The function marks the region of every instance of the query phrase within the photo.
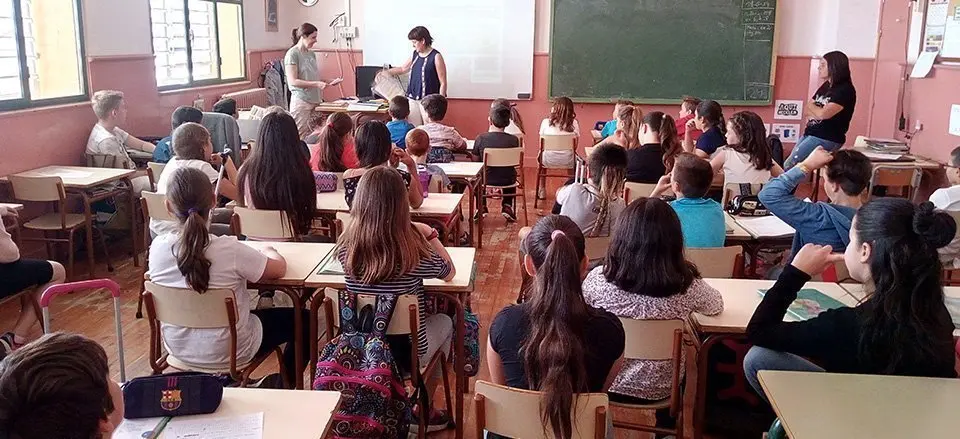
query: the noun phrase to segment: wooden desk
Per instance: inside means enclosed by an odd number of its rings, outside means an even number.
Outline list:
[[[428,197],[424,198],[423,203],[418,209],[411,209],[411,214],[415,216],[428,217],[447,217],[456,213],[464,194],[440,193],[431,193]],[[346,203],[343,191],[319,193],[317,193],[317,211],[323,213],[349,212],[349,208]]]
[[[960,380],[954,379],[775,371],[759,371],[759,381],[790,438],[796,439],[847,438],[895,439],[906,438],[945,438],[960,436],[960,419],[955,412],[960,403]]]
[[[483,221],[472,221],[477,210],[477,205],[481,204],[479,188],[484,167],[483,163],[477,162],[451,162],[434,164],[444,170],[450,180],[465,184],[470,189],[469,208],[469,215],[467,219],[471,239],[476,238],[475,248],[479,249],[482,247]],[[474,233],[474,226],[475,222],[477,231],[476,236]]]
[[[375,110],[371,109],[355,110],[348,110],[348,105],[344,104],[326,103],[322,103],[315,107],[315,112],[320,113],[326,116],[338,112],[343,112],[348,114],[354,122],[354,126],[358,127],[364,123],[371,120],[379,120],[385,122],[390,120],[387,108],[382,107]]]
[[[754,239],[752,235],[736,222],[736,221],[730,214],[725,212],[724,214],[726,229],[726,239],[729,241],[733,241],[739,243],[743,241],[751,241]]]
[[[48,177],[57,176],[61,178],[66,189],[88,189],[108,183],[121,180],[133,176],[137,170],[129,169],[95,168],[91,167],[65,166],[47,166],[40,168],[14,174],[18,176],[31,177]]]
[[[339,406],[341,398],[340,392],[322,391],[224,388],[222,401],[216,412],[211,414],[180,417],[174,419],[181,420],[226,417],[263,412],[263,439],[318,439],[326,436],[331,426],[332,416]],[[167,438],[162,433],[159,438]]]

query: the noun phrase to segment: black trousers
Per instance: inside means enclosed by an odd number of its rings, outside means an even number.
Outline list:
[[[292,385],[296,382],[295,378],[298,373],[302,375],[309,361],[309,354],[307,342],[309,337],[309,313],[305,310],[297,310],[293,308],[270,308],[250,311],[259,318],[262,326],[263,332],[262,340],[257,355],[261,355],[272,350],[278,346],[286,344],[283,350],[283,359],[286,372],[285,380]],[[296,363],[295,331],[295,312],[300,312],[302,317],[301,340],[302,359],[300,364]]]

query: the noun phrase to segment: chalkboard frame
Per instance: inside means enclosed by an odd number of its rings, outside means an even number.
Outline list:
[[[586,97],[580,97],[565,95],[556,95],[553,90],[553,68],[555,49],[555,28],[557,20],[555,18],[557,0],[551,0],[550,5],[551,9],[549,62],[547,76],[548,98],[553,99],[563,96],[570,98],[574,103],[594,103],[609,104],[621,99],[629,100],[637,104],[652,105],[668,105],[679,104],[682,97],[674,99],[650,98],[643,98],[623,95],[606,98]],[[776,0],[777,5],[774,23],[774,34],[771,55],[770,81],[769,85],[771,90],[768,100],[716,100],[723,106],[758,107],[765,106],[772,106],[775,100],[777,67],[779,55],[779,46],[782,4],[780,0]],[[709,97],[700,97],[704,99],[709,99]]]

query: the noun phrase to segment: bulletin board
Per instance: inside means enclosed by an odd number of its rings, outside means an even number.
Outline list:
[[[922,45],[924,52],[940,52],[940,57],[945,59],[960,60],[960,0],[927,0],[926,15]]]

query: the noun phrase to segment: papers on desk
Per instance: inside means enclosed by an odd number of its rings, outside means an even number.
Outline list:
[[[198,416],[178,418],[159,418],[125,419],[113,434],[113,439],[139,439],[159,437],[162,432],[163,439],[261,439],[263,435],[263,412],[258,412],[243,415],[229,416],[202,415]]]
[[[790,305],[787,310],[788,313],[799,321],[805,321],[816,317],[824,311],[844,307],[844,304],[816,289],[808,288],[803,288],[797,294],[797,298]],[[757,291],[762,298],[768,290],[761,289]]]
[[[370,103],[352,102],[347,105],[347,112],[373,112],[379,110],[381,106],[379,103]]]
[[[742,227],[749,233],[756,238],[775,238],[791,236],[795,234],[795,229],[790,226],[780,219],[772,215],[762,217],[757,217],[747,218],[741,217],[736,220],[738,224]]]
[[[345,275],[344,270],[336,254],[336,251],[331,251],[321,263],[317,273],[323,275]]]
[[[885,153],[878,153],[867,151],[862,152],[866,157],[872,161],[876,162],[893,161],[899,161],[904,158],[905,154]]]
[[[139,439],[157,437],[165,425],[165,420],[170,418],[159,418],[124,419],[111,436],[115,439]]]

